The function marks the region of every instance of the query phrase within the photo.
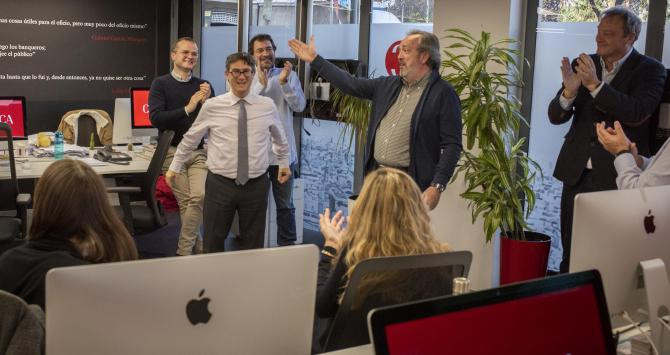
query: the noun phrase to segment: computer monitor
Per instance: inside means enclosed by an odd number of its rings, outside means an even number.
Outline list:
[[[670,265],[670,186],[662,186],[637,189],[616,190],[579,194],[575,197],[570,265],[571,272],[596,268],[601,273],[609,307],[612,324],[617,327],[629,324],[620,316],[624,310],[636,321],[646,320],[646,294],[641,269],[638,265],[641,261],[658,258],[662,259],[666,265]]]
[[[616,348],[612,336],[604,293],[598,271],[592,270],[585,272],[558,276],[456,296],[441,297],[412,303],[375,309],[368,316],[368,325],[376,355],[387,355],[419,354],[426,355],[449,354],[516,354],[616,354]]]
[[[118,145],[126,145],[129,143],[148,143],[151,137],[158,135],[158,130],[152,127],[144,128],[133,128],[131,122],[131,110],[132,112],[131,98],[125,97],[127,98],[116,98],[114,106],[113,129],[113,144]]]
[[[149,94],[149,88],[131,88],[131,118],[132,128],[151,128],[152,126],[149,115],[149,106],[148,102]]]
[[[51,355],[70,354],[287,354],[309,355],[313,328],[318,257],[319,251],[313,244],[289,247],[253,250],[59,268],[50,270],[46,276],[46,353]]]
[[[26,111],[26,102],[25,97],[19,96],[13,97],[0,97],[0,122],[6,123],[10,125],[12,129],[12,135],[14,139],[23,139],[27,138]],[[1,135],[5,133],[0,133]]]

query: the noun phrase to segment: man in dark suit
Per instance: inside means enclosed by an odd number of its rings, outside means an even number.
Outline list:
[[[603,121],[610,127],[615,120],[619,120],[631,141],[636,143],[640,154],[649,155],[649,139],[651,127],[649,118],[659,104],[665,81],[665,69],[661,63],[636,51],[632,46],[640,33],[641,21],[633,12],[621,5],[607,9],[602,13],[596,38],[597,53],[589,55],[583,53],[571,64],[567,57],[563,57],[561,65],[563,85],[549,106],[548,114],[551,124],[563,124],[573,118],[556,163],[554,177],[563,182],[561,205],[561,236],[563,247],[563,258],[560,269],[563,273],[568,272],[571,240],[574,198],[577,193],[616,189],[616,173],[613,163],[614,157],[597,142],[595,123]]]
[[[309,45],[295,39],[288,42],[290,48],[300,59],[310,63],[315,70],[346,94],[372,100],[372,109],[367,133],[364,160],[366,174],[380,166],[391,167],[406,171],[415,181],[423,192],[423,200],[431,210],[438,204],[441,193],[450,179],[460,156],[462,128],[460,110],[460,101],[451,85],[439,76],[440,57],[438,37],[431,33],[414,29],[401,41],[398,59],[400,66],[400,75],[371,79],[355,78],[318,55],[312,38]]]

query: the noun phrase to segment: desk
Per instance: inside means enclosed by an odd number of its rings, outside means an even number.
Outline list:
[[[40,177],[49,165],[56,161],[53,158],[16,157],[16,167],[17,179],[35,179]],[[92,166],[93,170],[100,175],[128,174],[135,173],[143,173],[147,172],[149,166],[150,160],[142,156],[135,155],[129,165],[122,165],[107,163],[103,166]],[[8,180],[10,177],[10,171],[9,167],[4,165],[0,167],[0,180]],[[31,169],[23,169],[23,162],[28,160]]]
[[[331,352],[324,353],[321,355],[374,355],[374,350],[371,344],[368,344],[359,346],[343,349]]]

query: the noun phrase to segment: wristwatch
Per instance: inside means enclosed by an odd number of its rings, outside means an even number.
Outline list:
[[[446,186],[442,184],[436,183],[434,183],[434,182],[429,185],[435,188],[441,193],[446,189]]]

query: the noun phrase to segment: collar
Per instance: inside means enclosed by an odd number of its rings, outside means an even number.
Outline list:
[[[243,100],[248,104],[253,104],[255,101],[255,94],[249,92],[245,97],[241,98],[234,94],[232,90],[225,94],[228,95],[231,105],[235,105],[239,103],[242,99]]]
[[[181,78],[177,72],[173,69],[171,72],[171,76],[176,80],[179,82],[188,82],[191,80],[192,76],[192,72],[191,71],[186,79]]]
[[[608,71],[606,68],[605,62],[603,58],[599,57],[600,62],[602,69],[608,72],[609,73],[613,73],[618,72],[621,66],[628,58],[631,54],[634,49],[631,45],[631,49],[621,58],[613,63],[613,65],[612,70]]]
[[[434,76],[439,76],[439,72],[435,69],[428,71],[421,79],[419,79],[412,83],[407,82],[403,77],[398,76],[401,80],[402,85],[407,85],[405,86],[413,87],[420,84],[421,85],[426,86],[432,81]]]

